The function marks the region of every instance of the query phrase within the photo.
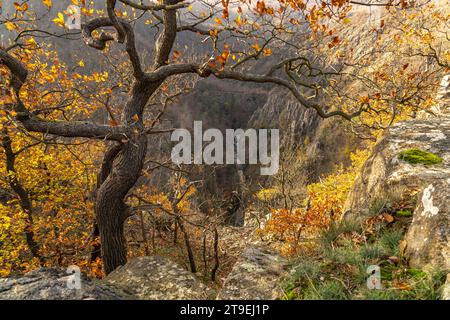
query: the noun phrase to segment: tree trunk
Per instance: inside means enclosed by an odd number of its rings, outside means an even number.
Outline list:
[[[100,233],[104,272],[108,274],[118,267],[125,264],[127,260],[127,248],[123,225],[128,216],[128,209],[125,203],[125,198],[130,189],[133,187],[140,175],[144,162],[145,155],[147,147],[147,140],[145,134],[134,138],[123,144],[112,164],[111,172],[102,184],[98,190],[96,202],[96,218]]]
[[[112,169],[114,159],[115,159],[122,148],[122,145],[118,144],[114,144],[109,146],[103,158],[103,162],[99,173],[97,179],[97,193],[101,186],[105,181],[110,174]],[[91,263],[102,257],[101,252],[101,242],[96,242],[93,247],[91,254]],[[100,232],[96,218],[93,224],[93,239],[96,239],[100,237]]]

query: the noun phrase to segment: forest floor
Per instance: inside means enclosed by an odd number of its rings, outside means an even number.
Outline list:
[[[409,267],[404,255],[405,244],[403,240],[406,228],[412,218],[412,212],[399,211],[393,214],[385,213],[375,215],[360,223],[345,220],[332,226],[319,237],[314,243],[291,260],[292,270],[291,274],[282,281],[284,299],[291,300],[363,299],[402,300],[413,299],[428,300],[440,299],[441,291],[447,274],[439,270],[421,270]],[[370,280],[372,287],[368,288]]]

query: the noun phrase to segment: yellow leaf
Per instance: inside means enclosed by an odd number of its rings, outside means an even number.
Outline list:
[[[8,22],[5,23],[6,27],[9,31],[11,31],[17,28],[16,24],[13,23],[8,21]]]
[[[64,15],[60,12],[59,11],[57,19],[56,17],[54,20],[53,18],[53,22],[58,25],[64,27],[65,23]]]
[[[260,51],[261,49],[258,43],[254,43],[256,44],[252,45],[252,49],[253,47],[256,51]]]
[[[263,52],[265,56],[269,56],[272,55],[272,50],[269,48],[265,48]]]
[[[43,4],[47,6],[49,8],[50,8],[52,4],[52,0],[43,0]]]

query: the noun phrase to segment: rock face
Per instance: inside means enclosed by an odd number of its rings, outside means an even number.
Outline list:
[[[182,268],[175,263],[165,258],[157,256],[151,256],[149,257],[139,257],[132,260],[122,267],[120,267],[107,276],[104,280],[108,284],[118,288],[138,299],[145,300],[198,300],[210,298],[210,293],[205,285],[203,284],[191,273]]]
[[[357,149],[358,141],[348,131],[346,127],[348,124],[339,119],[322,119],[314,109],[307,109],[296,100],[288,90],[276,87],[269,92],[266,103],[255,111],[248,123],[247,128],[280,129],[281,148],[285,154],[302,152],[302,162],[297,164],[289,163],[289,167],[299,174],[298,180],[302,183],[308,183],[317,182],[321,176],[334,170],[336,165],[348,162],[348,153]]]
[[[445,180],[439,180],[430,184],[420,193],[418,205],[414,213],[413,220],[406,236],[407,246],[406,253],[410,261],[410,265],[424,268],[429,267],[438,266],[450,271],[450,227],[449,223],[450,219],[450,176]]]
[[[279,286],[279,281],[286,271],[286,260],[277,254],[266,249],[260,246],[255,246],[246,249],[236,263],[225,282],[217,298],[219,300],[272,300],[280,298],[282,294],[281,288]]]
[[[260,108],[258,108],[252,116],[248,124],[249,128],[270,128],[281,129],[281,133],[282,145],[290,148],[294,148],[303,142],[306,137],[312,138],[316,132],[322,120],[314,109],[306,109],[294,98],[290,94],[286,89],[275,88],[270,91],[266,103]]]
[[[414,189],[419,192],[430,186],[429,185],[438,181],[450,181],[450,74],[442,79],[436,100],[437,104],[432,111],[434,115],[427,114],[423,115],[424,119],[404,122],[399,123],[388,129],[383,138],[375,147],[373,154],[364,166],[360,176],[355,183],[345,205],[344,211],[348,211],[352,215],[357,215],[366,211],[375,199],[383,197],[399,188]],[[429,166],[408,163],[399,159],[399,152],[414,148],[434,153],[443,159],[442,164]]]
[[[79,290],[69,288],[67,284],[71,281],[70,275],[65,270],[59,269],[46,269],[42,268],[31,272],[19,278],[0,278],[0,300],[121,300],[130,298],[127,295],[98,281],[88,279],[85,275],[81,275],[81,289]]]
[[[391,198],[393,194],[406,193],[417,198],[417,204],[413,216],[413,220],[406,235],[406,255],[411,266],[427,269],[436,267],[441,269],[450,271],[450,138],[450,118],[445,117],[422,120],[417,120],[400,123],[391,128],[375,148],[373,154],[364,166],[350,193],[345,206],[346,218],[357,217],[366,213],[376,200]],[[437,155],[443,159],[441,163],[432,165],[412,164],[399,159],[399,153],[413,148],[417,148]]]

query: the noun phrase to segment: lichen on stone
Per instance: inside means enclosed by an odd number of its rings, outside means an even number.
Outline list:
[[[437,155],[417,148],[407,149],[399,153],[399,159],[407,162],[411,164],[422,164],[429,165],[438,164],[442,163],[443,159]]]

